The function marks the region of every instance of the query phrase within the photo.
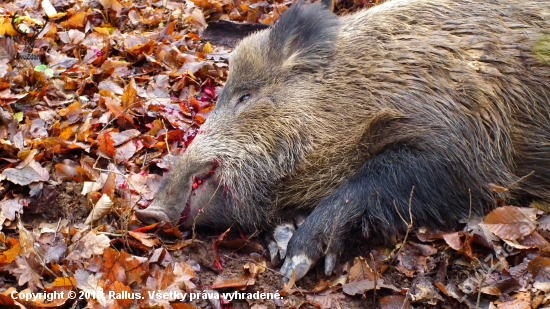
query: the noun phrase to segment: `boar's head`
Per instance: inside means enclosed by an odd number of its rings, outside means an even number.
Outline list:
[[[339,19],[319,5],[305,6],[298,4],[290,8],[273,27],[256,33],[244,39],[236,48],[229,62],[229,77],[213,111],[192,143],[165,178],[152,204],[146,209],[136,211],[137,217],[144,222],[165,221],[175,225],[181,221],[186,229],[194,225],[223,228],[235,223],[245,229],[263,228],[276,217],[281,208],[289,205],[280,205],[281,183],[310,163],[308,157],[327,141],[323,139],[332,128],[328,121],[336,122],[333,113],[325,110],[317,104],[312,104],[322,92],[322,78],[328,64],[334,56],[339,29]]]

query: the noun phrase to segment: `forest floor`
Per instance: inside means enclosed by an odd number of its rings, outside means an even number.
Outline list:
[[[550,308],[550,262],[548,244],[550,237],[550,216],[534,208],[511,206],[504,204],[483,218],[472,218],[451,232],[434,231],[412,225],[409,236],[396,238],[392,244],[381,244],[355,236],[332,276],[325,277],[319,265],[304,278],[284,284],[278,270],[280,265],[269,261],[266,245],[257,237],[242,236],[238,231],[208,235],[169,229],[159,224],[144,226],[135,217],[132,210],[149,206],[170,160],[183,153],[212,109],[228,74],[227,60],[234,45],[246,34],[274,23],[293,1],[163,0],[99,0],[16,0],[0,5],[0,308],[379,308],[386,309],[425,308],[494,308],[507,309]],[[367,0],[336,2],[336,15],[376,5]],[[508,190],[495,185],[495,193]]]

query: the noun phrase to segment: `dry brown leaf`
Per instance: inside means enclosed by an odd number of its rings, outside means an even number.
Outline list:
[[[364,280],[353,282],[348,283],[343,286],[343,292],[346,294],[351,296],[356,295],[361,295],[366,292],[371,290],[383,288],[390,289],[398,292],[402,291],[396,287],[392,285],[388,285],[384,284],[384,279],[380,279],[375,282],[370,280]]]
[[[21,168],[6,168],[2,173],[0,177],[8,180],[12,182],[23,186],[28,185],[34,182],[44,182],[49,180],[49,172],[44,168],[38,162],[34,161],[34,160],[27,165]]]
[[[379,300],[380,308],[381,309],[413,309],[409,302],[406,298],[405,296],[397,295],[390,295],[392,296],[387,296],[382,298]]]
[[[71,30],[64,32],[60,32],[59,35],[61,41],[67,44],[78,44],[85,38],[85,34],[82,32],[78,30],[71,29]]]
[[[72,260],[78,260],[84,258],[89,258],[93,255],[100,255],[104,253],[105,249],[109,248],[110,244],[110,240],[107,236],[103,235],[98,235],[94,230],[90,231],[75,243],[72,244],[69,248],[69,254],[65,259]]]
[[[143,148],[143,144],[138,140],[132,140],[126,143],[125,143],[121,146],[116,148],[116,150],[114,158],[116,163],[119,164],[123,164],[129,162],[131,158],[135,155],[137,151],[141,150]]]
[[[329,293],[332,291],[328,291],[330,292],[325,294],[324,293],[311,295],[311,294],[306,295],[306,299],[320,308],[323,309],[339,308],[342,307],[341,303],[345,298],[344,294],[338,293]]]
[[[502,239],[511,240],[515,240],[532,233],[536,227],[535,219],[538,210],[530,208],[522,208],[511,206],[503,206],[494,210],[486,216],[480,225],[485,227]]]
[[[76,280],[73,278],[75,277],[57,277],[52,284],[53,287],[68,287],[73,288],[76,284]]]
[[[220,243],[224,240],[225,236],[229,233],[231,228],[228,228],[226,231],[219,235],[217,239],[212,243],[212,247],[214,258],[214,265],[217,269],[221,271],[223,269],[221,265],[221,260],[219,256],[219,247]]]
[[[515,295],[515,299],[510,301],[502,302],[497,302],[497,308],[500,309],[532,309],[531,304],[531,297],[529,293],[529,292],[525,293],[519,293]]]
[[[217,277],[212,286],[213,289],[223,289],[228,288],[243,289],[247,287],[247,286],[251,286],[255,284],[255,280],[254,278],[250,278],[246,276],[241,276],[243,277],[237,278],[225,279],[221,277]]]
[[[112,173],[109,173],[104,185],[101,191],[102,194],[107,195],[112,201],[115,197],[116,183],[116,174],[111,172]]]
[[[140,232],[128,231],[128,234],[134,238],[139,241],[144,245],[151,248],[159,244],[159,240],[156,238],[149,234]]]
[[[62,161],[64,162],[55,165],[55,169],[57,174],[57,178],[60,180],[67,181],[75,181],[79,182],[81,179],[78,174],[77,169],[77,165],[74,161],[66,159]]]
[[[126,130],[119,133],[115,132],[111,133],[111,137],[114,143],[114,147],[119,146],[124,143],[132,139],[140,136],[141,134],[138,130],[132,129],[128,130]]]
[[[27,308],[20,303],[14,300],[13,294],[17,295],[18,292],[15,287],[10,287],[4,291],[0,293],[0,306],[7,307],[5,308],[10,308],[14,306],[17,306],[22,309],[23,309]]]
[[[104,283],[97,279],[93,274],[81,269],[77,269],[75,273],[74,277],[76,281],[76,287],[84,292],[95,296],[95,300],[100,304],[105,307],[107,303],[107,299],[106,299],[103,287]]]
[[[419,244],[413,244],[405,243],[398,257],[399,264],[397,265],[396,269],[404,274],[408,277],[413,277],[417,273],[422,274],[430,270],[430,265],[427,264],[429,257],[437,253],[437,250],[431,246],[427,245]]]
[[[105,9],[111,9],[119,14],[123,7],[117,0],[101,0],[101,3]]]
[[[519,249],[524,249],[537,248],[542,249],[547,248],[549,244],[545,238],[537,232],[535,231],[530,234],[519,239],[515,240],[504,240],[508,245],[514,248]]]
[[[114,293],[114,298],[119,305],[124,308],[129,308],[133,304],[134,300],[132,297],[133,296],[133,292],[131,288],[116,280],[113,284],[109,284],[104,287],[107,294],[111,291]]]
[[[455,250],[462,250],[462,242],[460,238],[460,234],[457,232],[452,233],[442,234],[443,238],[448,245]]]
[[[102,194],[100,199],[96,202],[92,210],[87,218],[85,222],[85,224],[90,224],[102,218],[107,215],[112,211],[113,203],[112,201],[107,194]]]
[[[27,200],[17,199],[6,199],[0,202],[0,232],[3,225],[6,220],[15,221],[17,214],[23,214],[23,208]]]
[[[124,90],[124,92],[121,99],[122,106],[124,109],[128,109],[130,107],[135,103],[138,98],[137,99],[136,84],[134,78],[132,78]]]
[[[194,289],[197,286],[191,281],[197,279],[197,276],[195,272],[190,265],[182,261],[175,263],[174,266],[173,272],[177,279],[175,282],[176,284],[183,283],[185,288],[188,290]]]
[[[15,261],[16,266],[11,272],[18,280],[18,285],[22,286],[27,283],[28,289],[32,292],[37,292],[39,288],[43,288],[41,280],[42,278],[38,272],[37,274],[36,268],[30,265],[28,259],[22,255],[19,255]]]
[[[528,264],[527,269],[533,278],[534,281],[543,282],[550,282],[550,275],[549,271],[550,267],[550,258],[538,256],[532,260]]]
[[[538,220],[538,228],[546,231],[550,231],[550,216],[549,214],[541,216]]]
[[[348,275],[349,282],[364,280],[368,280],[373,281],[378,279],[376,274],[370,267],[365,259],[361,257],[356,257],[353,262],[353,266],[349,269],[349,277]]]

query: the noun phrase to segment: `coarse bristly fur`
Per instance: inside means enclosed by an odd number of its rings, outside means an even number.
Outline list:
[[[317,5],[294,4],[273,27],[244,38],[230,58],[230,76],[214,110],[182,158],[168,175],[150,208],[137,213],[140,218],[179,220],[183,210],[186,214],[184,225],[226,227],[234,223],[247,230],[271,228],[297,210],[312,212],[290,241],[287,260],[303,254],[313,261],[328,253],[339,254],[348,232],[362,228],[366,236],[374,234],[386,236],[402,232],[407,228],[395,208],[404,216],[408,215],[409,199],[413,190],[411,207],[415,226],[453,227],[459,219],[481,214],[494,207],[495,195],[488,184],[493,183],[510,189],[502,196],[512,202],[550,201],[550,72],[549,57],[538,54],[537,46],[547,46],[550,39],[550,0],[394,0],[377,7],[339,18]],[[203,186],[195,191],[191,189],[193,176],[205,178]],[[214,174],[209,178],[204,177],[211,169]]]

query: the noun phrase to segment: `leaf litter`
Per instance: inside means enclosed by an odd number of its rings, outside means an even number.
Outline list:
[[[550,260],[547,256],[550,233],[550,217],[533,208],[521,208],[510,205],[500,207],[483,218],[472,218],[463,230],[447,233],[418,228],[410,239],[396,239],[394,247],[363,241],[346,254],[332,277],[326,278],[319,267],[299,282],[292,280],[284,285],[266,255],[264,244],[255,237],[240,237],[233,231],[211,238],[200,235],[196,238],[158,224],[143,227],[132,214],[133,209],[148,206],[160,184],[161,175],[192,141],[211,111],[228,75],[227,59],[232,47],[203,40],[208,24],[227,21],[271,25],[292,1],[163,0],[103,0],[94,2],[78,0],[40,1],[15,0],[0,5],[0,243],[0,306],[26,308],[66,308],[76,305],[75,300],[68,297],[69,292],[83,293],[86,308],[277,308],[361,308],[377,306],[381,308],[541,308],[550,306]],[[280,293],[284,299],[256,300],[251,298],[229,301],[221,296],[232,293]],[[376,4],[368,1],[341,1],[336,4],[339,14]],[[65,296],[50,300],[25,295],[55,292]],[[180,300],[191,293],[208,295],[207,299],[198,298],[189,303]],[[494,192],[506,192],[506,188],[491,183]],[[170,296],[157,298],[155,292]],[[131,299],[138,292],[143,298]]]

